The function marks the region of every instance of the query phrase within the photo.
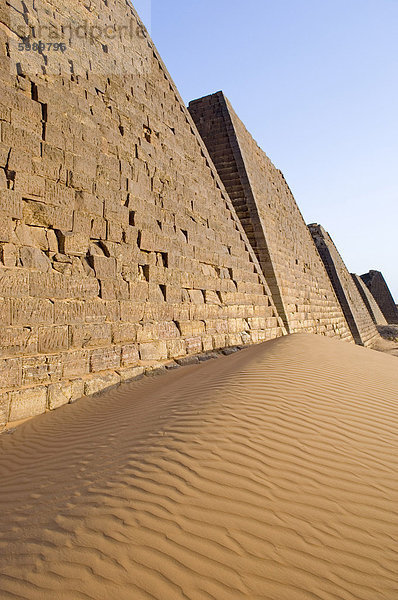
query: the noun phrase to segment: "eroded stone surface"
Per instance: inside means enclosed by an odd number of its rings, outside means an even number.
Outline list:
[[[24,418],[76,399],[76,395],[95,393],[163,361],[234,344],[253,343],[285,333],[262,271],[199,134],[153,44],[128,2],[91,0],[89,10],[84,3],[53,0],[25,0],[23,10],[13,2],[0,10],[0,324],[0,396],[11,397],[11,419]],[[106,42],[96,39],[84,46],[85,41],[75,36],[65,53],[18,52],[16,31],[31,35],[37,24],[58,28],[71,21],[106,27],[128,25],[128,35],[116,36]]]

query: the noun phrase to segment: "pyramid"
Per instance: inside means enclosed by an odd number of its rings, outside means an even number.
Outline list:
[[[21,8],[18,3],[0,7],[0,112],[1,128],[0,161],[0,318],[1,326],[0,391],[2,421],[15,421],[49,410],[84,395],[90,395],[174,360],[219,348],[259,342],[286,333],[257,260],[231,202],[186,107],[149,36],[129,1],[115,0],[66,1],[26,0]],[[21,39],[29,40],[30,50],[20,51]]]
[[[385,318],[389,324],[398,324],[398,309],[382,273],[376,270],[371,270],[367,273],[360,276],[364,282],[379,306]]]
[[[328,273],[355,341],[358,344],[366,346],[370,345],[378,339],[379,335],[372,316],[367,307],[352,277],[348,271],[341,256],[338,251],[330,236],[320,224],[309,224],[309,228]]]
[[[351,334],[323,264],[293,196],[282,174],[258,146],[236,114],[222,92],[190,102],[189,109],[237,212],[269,285],[276,307],[290,333],[306,331],[340,337],[352,341]]]
[[[377,325],[383,326],[387,325],[387,321],[382,312],[376,301],[369,290],[364,282],[361,277],[356,274],[351,274],[351,275],[364,302],[372,318],[373,322]]]

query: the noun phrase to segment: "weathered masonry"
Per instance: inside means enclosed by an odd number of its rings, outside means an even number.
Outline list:
[[[381,272],[374,270],[372,270],[367,273],[360,276],[375,299],[383,314],[388,323],[394,324],[398,324],[398,310],[387,284]]]
[[[351,334],[336,296],[310,234],[292,194],[282,174],[259,147],[235,113],[223,93],[218,93],[190,102],[189,109],[230,197],[260,264],[271,290],[274,301],[289,333],[304,331],[340,337],[352,341]]]
[[[259,342],[285,333],[261,269],[228,196],[196,128],[150,38],[129,3],[122,0],[92,0],[88,3],[53,0],[26,0],[0,8],[0,129],[0,423],[20,420],[113,385],[173,359],[217,348]],[[55,28],[66,44],[66,51],[21,52],[17,45],[29,37],[32,44],[45,26]],[[71,34],[79,22],[96,27],[97,36],[88,40]],[[110,38],[105,32],[111,25],[118,33]]]
[[[371,345],[379,336],[373,319],[359,291],[345,265],[331,238],[321,225],[315,224],[309,224],[309,228],[328,273],[356,343],[365,346]]]

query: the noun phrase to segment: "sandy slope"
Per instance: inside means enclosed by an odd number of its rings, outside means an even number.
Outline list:
[[[300,334],[275,340],[233,355],[136,383],[107,397],[76,403],[22,425],[15,433],[0,436],[0,598],[95,600],[261,599],[284,600],[345,599],[394,600],[398,598],[398,377],[397,358],[313,335]]]

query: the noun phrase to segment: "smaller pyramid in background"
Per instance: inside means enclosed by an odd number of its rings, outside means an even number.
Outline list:
[[[375,299],[388,323],[393,324],[398,324],[398,309],[396,304],[385,280],[381,272],[376,270],[370,270],[368,273],[361,275],[361,278],[369,289]]]
[[[387,325],[387,321],[384,316],[381,310],[376,301],[367,287],[361,277],[356,274],[351,274],[351,275],[364,302],[367,307],[372,319],[375,324],[383,326]]]
[[[310,224],[308,227],[320,254],[344,313],[352,334],[357,344],[368,346],[377,339],[379,335],[372,316],[359,291],[345,265],[343,260],[338,251],[330,236],[320,224]]]

